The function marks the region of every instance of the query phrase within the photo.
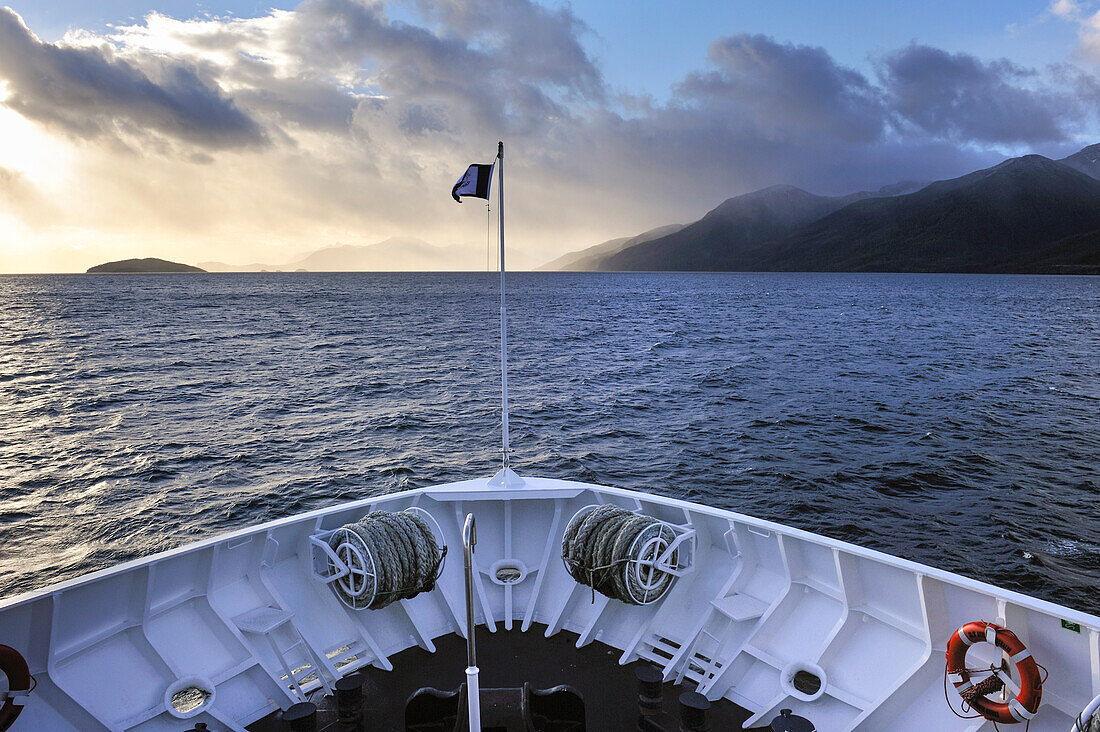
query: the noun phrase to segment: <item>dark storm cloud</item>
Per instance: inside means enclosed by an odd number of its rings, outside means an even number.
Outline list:
[[[305,75],[288,77],[277,75],[270,65],[247,59],[242,61],[225,76],[233,81],[235,88],[233,101],[257,119],[268,119],[271,127],[282,129],[295,127],[333,134],[346,134],[360,100],[334,84]]]
[[[1068,138],[1067,128],[1081,118],[1081,109],[1074,95],[1050,86],[1035,72],[1018,66],[1004,59],[987,63],[964,53],[951,54],[939,49],[914,44],[885,57],[881,65],[882,82],[891,109],[903,123],[909,123],[932,135],[962,142],[1002,143],[1007,144],[1057,142]]]
[[[614,185],[629,198],[654,201],[654,191],[660,191],[659,200],[697,212],[700,200],[715,205],[726,197],[777,184],[792,184],[816,193],[834,195],[877,188],[904,178],[930,180],[950,177],[999,161],[1000,155],[934,140],[898,140],[885,135],[871,142],[848,139],[838,134],[798,135],[739,124],[717,106],[658,107],[642,118],[613,117],[601,121],[591,137],[598,142],[587,157],[595,168],[615,176]],[[624,170],[623,161],[630,161],[631,170]]]
[[[690,73],[677,89],[678,99],[699,108],[733,115],[733,120],[752,125],[762,136],[807,139],[823,135],[852,142],[872,142],[882,134],[884,115],[878,92],[859,72],[837,65],[823,48],[778,43],[762,35],[738,35],[717,40],[711,44],[708,55],[711,71]]]
[[[922,133],[900,138],[890,124],[891,114],[881,89],[856,70],[840,65],[822,48],[782,43],[761,35],[738,35],[718,39],[710,46],[707,68],[687,75],[667,105],[637,98],[622,115],[608,110],[588,115],[580,137],[590,149],[585,160],[599,160],[594,168],[619,174],[618,186],[632,189],[630,195],[647,198],[652,190],[662,190],[662,200],[681,198],[680,206],[702,199],[716,203],[729,195],[784,182],[822,193],[843,193],[882,186],[902,178],[934,179],[958,174],[995,160],[997,155],[984,154]]]
[[[117,134],[123,130],[132,135],[145,136],[150,132],[186,141],[198,147],[214,149],[259,143],[265,138],[258,125],[215,88],[204,83],[189,66],[161,59],[149,59],[142,70],[117,56],[108,46],[82,47],[55,45],[39,41],[11,8],[0,8],[0,78],[8,82],[9,97],[4,104],[30,119],[61,128],[73,136],[89,138]]]
[[[401,123],[401,127],[408,135],[419,136],[432,132],[442,132],[446,127],[443,114],[441,110],[419,105],[410,105],[405,111]]]
[[[640,196],[657,185],[670,196],[727,195],[785,182],[823,193],[845,193],[860,189],[874,189],[900,179],[932,180],[950,177],[998,162],[1005,156],[1001,145],[1042,145],[1046,153],[1081,143],[1071,138],[1083,129],[1082,106],[1095,88],[1095,78],[1070,67],[1031,72],[1002,59],[986,63],[970,56],[914,45],[885,57],[875,80],[836,62],[825,49],[779,42],[761,35],[737,35],[718,39],[710,45],[706,68],[687,74],[666,105],[635,99],[626,114],[605,110],[586,119],[585,136],[606,168],[615,169],[614,160],[646,159],[622,182]]]
[[[567,8],[551,10],[528,0],[473,2],[466,0],[420,0],[417,4],[426,18],[439,20],[453,33],[494,49],[494,60],[501,68],[525,78],[552,85],[578,97],[595,100],[603,98],[605,91],[602,74],[582,46],[581,37],[592,31]]]
[[[575,35],[584,27],[567,11],[553,12],[525,0],[503,3],[454,2],[422,3],[419,7],[429,28],[387,18],[383,5],[346,0],[307,0],[294,13],[294,21],[277,30],[274,41],[283,51],[306,67],[356,75],[374,91],[393,101],[389,105],[410,134],[419,135],[423,130],[442,131],[444,123],[470,122],[505,132],[544,129],[550,119],[568,116],[568,100],[599,98],[602,93],[602,78]],[[425,109],[445,104],[462,112],[448,115],[433,112],[429,121]]]

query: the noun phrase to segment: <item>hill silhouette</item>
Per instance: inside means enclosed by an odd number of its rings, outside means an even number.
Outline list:
[[[197,267],[156,258],[134,258],[101,264],[88,269],[86,273],[202,273],[207,270]]]
[[[1094,145],[1059,161],[1036,155],[1023,156],[953,179],[935,182],[909,193],[914,184],[840,197],[818,196],[793,186],[775,186],[726,200],[699,220],[669,234],[639,241],[625,240],[615,249],[609,243],[561,258],[569,267],[605,271],[884,271],[913,272],[1100,272],[1100,145]]]

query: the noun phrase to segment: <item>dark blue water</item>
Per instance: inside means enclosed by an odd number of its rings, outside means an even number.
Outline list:
[[[1100,278],[990,276],[741,274],[518,274],[510,278],[511,374],[514,459],[521,473],[579,479],[672,495],[768,518],[940,567],[1095,613],[1100,605]],[[358,497],[491,473],[498,459],[499,390],[496,279],[487,274],[247,274],[211,275],[0,277],[0,596],[20,592],[219,532]]]

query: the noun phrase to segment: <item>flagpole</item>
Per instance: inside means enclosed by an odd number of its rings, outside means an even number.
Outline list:
[[[504,224],[504,150],[503,141],[498,141],[498,188],[499,234],[500,281],[501,339],[502,397],[502,470],[507,471],[509,467],[509,424],[507,374],[507,324],[505,290],[505,271]]]

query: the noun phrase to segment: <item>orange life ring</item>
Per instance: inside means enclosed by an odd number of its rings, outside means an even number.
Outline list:
[[[31,688],[31,678],[28,666],[22,655],[16,650],[8,646],[0,644],[0,671],[6,675],[9,694],[0,707],[0,732],[7,729],[13,724],[23,709],[23,704],[16,705],[11,692],[28,692]]]
[[[966,624],[953,634],[948,642],[946,651],[947,673],[960,693],[974,686],[965,662],[967,649],[975,643],[986,642],[994,645],[1009,655],[1008,661],[1016,666],[1020,680],[1020,690],[1016,697],[1006,702],[994,702],[983,696],[976,696],[969,700],[971,706],[987,719],[1002,723],[1015,723],[1029,720],[1035,716],[1040,705],[1042,692],[1042,681],[1037,663],[1025,646],[1012,631],[992,623],[974,621]]]

